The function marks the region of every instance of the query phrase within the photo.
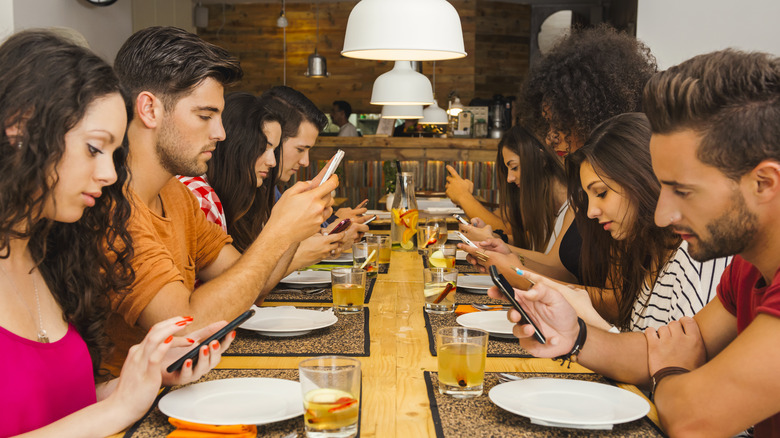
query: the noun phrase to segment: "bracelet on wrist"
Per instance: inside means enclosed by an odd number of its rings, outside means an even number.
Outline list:
[[[561,360],[561,365],[562,367],[567,361],[569,369],[572,362],[577,362],[577,358],[586,340],[587,336],[587,325],[582,319],[578,317],[579,332],[571,351],[568,353],[554,358],[554,360]]]
[[[660,381],[664,378],[672,375],[683,374],[691,371],[682,367],[671,366],[669,367],[665,367],[659,370],[653,374],[652,378],[651,401],[653,401],[655,395],[656,389]]]

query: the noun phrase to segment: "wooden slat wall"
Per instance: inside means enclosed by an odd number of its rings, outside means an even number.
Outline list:
[[[460,14],[467,57],[459,60],[437,62],[435,94],[441,106],[445,107],[449,92],[455,90],[466,104],[476,96],[489,99],[496,93],[507,95],[516,94],[516,89],[527,68],[529,7],[510,3],[488,0],[450,0]],[[320,2],[319,7],[319,40],[317,47],[320,54],[326,57],[331,77],[318,79],[305,77],[308,56],[314,51],[316,27],[314,3],[287,3],[285,12],[289,22],[287,29],[287,84],[303,92],[324,111],[329,111],[333,100],[345,100],[350,102],[355,113],[378,113],[381,107],[369,104],[372,86],[376,77],[392,68],[392,62],[357,60],[341,57],[346,21],[356,1]],[[246,4],[209,4],[209,27],[197,30],[203,38],[228,50],[239,58],[245,71],[244,80],[235,89],[259,94],[271,87],[283,84],[283,56],[282,29],[275,26],[281,7],[277,2]],[[433,62],[424,62],[422,72],[431,79],[433,72]]]

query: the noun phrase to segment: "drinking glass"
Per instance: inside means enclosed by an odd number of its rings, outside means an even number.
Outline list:
[[[454,268],[456,262],[457,246],[448,244],[446,245],[436,246],[429,248],[428,260],[429,262],[429,267],[450,268]]]
[[[458,273],[457,269],[449,268],[437,268],[434,267],[423,269],[424,282],[425,311],[429,313],[442,314],[450,313],[454,312],[455,306],[455,298],[457,286],[457,279]]]
[[[370,243],[366,241],[362,241],[353,244],[352,248],[353,262],[353,266],[364,269],[370,277],[377,274],[378,270],[378,262],[379,248],[377,243]]]
[[[382,235],[366,235],[366,241],[370,244],[377,244],[379,250],[377,263],[381,265],[382,264],[389,264],[392,252],[391,241],[390,236]]]
[[[346,267],[344,268],[335,268],[331,270],[331,275],[333,302],[333,310],[339,313],[349,313],[358,312],[363,308],[364,304],[366,277],[366,270],[352,267]]]
[[[310,438],[344,438],[356,436],[359,416],[361,377],[360,362],[356,359],[338,356],[322,356],[304,360],[299,363],[299,377],[302,389],[304,408],[304,419],[306,436]]]
[[[436,336],[438,363],[439,392],[458,398],[467,398],[479,396],[483,393],[483,386],[488,338],[488,332],[482,330],[463,327],[445,327],[438,330]]]
[[[436,226],[438,230],[438,240],[437,244],[445,244],[448,239],[448,228],[446,219],[442,217],[433,217],[428,220],[427,224]]]
[[[427,224],[422,226],[418,226],[418,230],[417,239],[419,249],[424,249],[430,246],[437,244],[439,241],[438,226],[435,224]]]

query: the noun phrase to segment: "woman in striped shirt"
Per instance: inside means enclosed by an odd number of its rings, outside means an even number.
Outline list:
[[[722,272],[730,261],[730,257],[711,260],[703,263],[695,262],[688,253],[686,244],[673,230],[656,226],[654,219],[655,206],[660,192],[660,184],[653,172],[649,150],[651,131],[646,116],[641,113],[626,113],[609,119],[596,127],[583,147],[568,157],[566,164],[569,183],[569,195],[576,214],[576,219],[583,241],[581,262],[582,276],[590,291],[568,289],[565,295],[587,323],[602,327],[636,331],[667,324],[684,316],[692,316],[713,298]],[[591,305],[595,301],[600,309],[607,308],[612,310],[611,314],[599,315]]]

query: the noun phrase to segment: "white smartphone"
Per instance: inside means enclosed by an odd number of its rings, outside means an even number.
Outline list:
[[[455,213],[457,214],[453,214],[453,217],[458,220],[461,224],[466,225],[471,225],[462,215]]]
[[[465,243],[470,246],[476,248],[480,248],[475,244],[463,234],[459,231],[456,231],[456,235]]]
[[[339,149],[334,156],[329,165],[319,185],[321,185],[331,177],[339,165],[345,155],[344,151]]]

